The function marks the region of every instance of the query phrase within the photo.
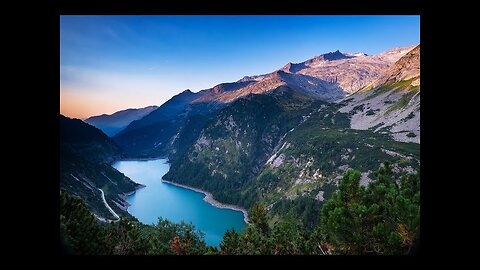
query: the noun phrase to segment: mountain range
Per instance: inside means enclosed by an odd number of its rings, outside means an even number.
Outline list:
[[[368,56],[362,53],[352,54],[345,54],[338,51],[321,55],[298,64],[288,64],[282,68],[271,73],[253,76],[246,76],[236,82],[219,84],[211,88],[194,93],[187,90],[175,96],[150,114],[141,119],[134,121],[113,138],[125,150],[126,154],[133,157],[166,156],[184,151],[174,146],[177,140],[185,139],[188,143],[192,142],[186,137],[197,136],[199,131],[199,127],[205,124],[206,118],[238,99],[247,95],[268,93],[281,86],[287,86],[311,98],[333,102],[338,101],[352,93],[375,82],[390,67],[415,46],[411,46],[393,49],[376,55]],[[187,123],[191,117],[197,117],[195,127],[189,127]]]
[[[151,111],[126,125],[110,138],[97,129],[84,123],[81,143],[62,137],[61,144],[65,158],[61,172],[62,186],[82,196],[96,191],[87,187],[106,188],[109,200],[121,211],[124,204],[121,197],[139,186],[112,168],[109,177],[115,183],[125,183],[111,189],[105,176],[82,168],[101,166],[103,173],[111,161],[121,158],[168,157],[171,163],[170,171],[162,178],[175,182],[210,191],[218,201],[242,206],[248,209],[257,201],[267,205],[269,221],[273,223],[293,208],[306,226],[312,228],[315,224],[324,201],[332,196],[343,173],[350,168],[361,171],[361,185],[367,186],[372,180],[374,172],[384,160],[392,164],[394,173],[399,175],[405,172],[418,172],[420,167],[420,45],[393,49],[379,54],[329,52],[300,63],[290,63],[268,74],[246,76],[235,82],[223,83],[195,93],[186,89],[157,108],[149,107]],[[99,201],[90,200],[92,209],[107,216]],[[114,115],[93,118],[100,129],[102,117],[110,125]],[[65,130],[79,120],[60,118]]]
[[[96,127],[101,130],[106,134],[111,137],[115,135],[127,126],[133,121],[140,119],[147,115],[151,112],[158,108],[158,106],[148,106],[148,107],[137,109],[128,109],[119,111],[114,113],[110,115],[104,114],[87,118],[85,122],[90,124]]]
[[[420,45],[409,50],[392,50],[401,54],[397,61],[385,67],[383,71],[366,81],[363,86],[347,96],[332,99],[321,97],[292,84],[281,85],[260,94],[251,93],[235,100],[217,112],[204,126],[193,144],[179,155],[172,155],[172,167],[163,179],[208,190],[220,201],[240,205],[248,209],[258,202],[264,203],[269,211],[270,222],[274,222],[294,208],[307,227],[314,226],[324,200],[328,199],[336,190],[344,172],[350,168],[361,171],[361,185],[366,186],[374,179],[375,170],[385,161],[389,161],[398,177],[404,173],[418,172],[420,165],[420,134],[419,123],[420,101],[420,76],[419,71]],[[327,58],[340,60],[319,60],[324,61],[349,61],[366,56],[348,57],[335,53]],[[392,58],[393,53],[382,54]],[[384,56],[373,56],[378,60]],[[337,78],[336,84],[343,79]]]

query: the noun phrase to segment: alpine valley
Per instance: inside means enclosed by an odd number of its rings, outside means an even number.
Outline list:
[[[374,55],[336,51],[320,55],[300,63],[290,63],[268,74],[246,76],[235,82],[225,82],[197,92],[185,90],[159,106],[89,118],[85,122],[60,115],[61,150],[60,183],[63,191],[82,199],[86,206],[101,221],[116,221],[120,215],[135,220],[127,211],[127,195],[142,187],[111,166],[116,161],[124,159],[143,159],[164,158],[169,160],[170,169],[162,178],[175,183],[206,191],[219,203],[238,206],[248,211],[251,224],[260,224],[258,213],[264,211],[265,231],[294,215],[304,231],[322,234],[315,252],[305,252],[307,246],[289,253],[284,248],[290,244],[276,244],[272,250],[280,250],[288,254],[299,253],[359,254],[368,253],[394,254],[407,252],[415,239],[419,226],[418,222],[395,226],[395,235],[405,236],[399,240],[389,234],[384,242],[403,243],[401,251],[393,248],[379,251],[378,243],[359,244],[359,236],[344,238],[323,231],[341,230],[332,223],[322,223],[335,215],[343,215],[339,209],[328,211],[340,197],[348,188],[347,182],[355,178],[362,192],[367,192],[372,183],[381,182],[386,170],[396,186],[404,187],[405,175],[418,174],[420,170],[420,45],[396,48]],[[222,254],[248,254],[240,249],[228,249],[228,242],[240,236],[227,232],[221,246]],[[418,218],[419,206],[408,212],[411,219]],[[370,206],[377,203],[368,202],[364,211],[370,213]],[[380,226],[373,231],[379,234],[384,228]],[[386,186],[382,194],[394,191]],[[356,244],[345,246],[348,241]],[[322,230],[315,229],[322,224]]]

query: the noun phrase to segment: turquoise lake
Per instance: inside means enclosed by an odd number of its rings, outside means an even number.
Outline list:
[[[194,224],[196,228],[205,233],[205,241],[209,245],[218,247],[227,229],[235,228],[236,231],[242,231],[246,225],[242,212],[228,209],[217,208],[202,200],[206,195],[194,191],[162,182],[161,179],[168,171],[170,167],[166,159],[156,159],[158,160],[119,161],[111,165],[116,169],[124,174],[135,182],[146,185],[146,187],[138,190],[133,194],[129,196],[127,200],[131,205],[128,209],[128,212],[144,224],[156,224],[160,216],[176,223],[181,221],[190,222]]]

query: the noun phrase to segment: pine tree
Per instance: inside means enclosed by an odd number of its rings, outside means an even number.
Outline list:
[[[261,203],[255,203],[252,208],[250,215],[252,224],[256,227],[261,230],[261,232],[265,235],[269,232],[269,228],[267,220],[267,212],[265,206]]]
[[[306,254],[306,238],[304,229],[300,219],[292,209],[286,217],[280,220],[274,227],[272,231],[272,236],[274,244],[273,254],[277,255],[298,254]]]
[[[67,244],[76,254],[83,254],[87,255],[92,254],[107,254],[108,251],[105,239],[105,234],[104,230],[98,223],[90,212],[86,207],[81,199],[69,196],[64,190],[60,190],[60,225],[61,233]]]
[[[240,252],[241,240],[239,235],[235,230],[233,227],[232,230],[233,231],[227,230],[221,243],[220,242],[220,246],[222,253],[222,254],[231,255],[239,254]]]
[[[360,173],[352,170],[346,172],[339,185],[339,190],[324,205],[322,209],[320,227],[315,230],[316,233],[309,244],[310,248],[314,247],[314,242],[324,241],[333,245],[333,252],[343,254],[405,254],[410,248],[418,237],[420,210],[420,200],[419,179],[418,175],[406,175],[400,178],[400,187],[392,173],[392,169],[389,163],[385,162],[375,174],[376,180],[366,188],[359,187]]]

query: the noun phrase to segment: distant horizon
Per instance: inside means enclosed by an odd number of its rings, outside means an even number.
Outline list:
[[[60,16],[60,113],[68,117],[84,120],[90,117],[105,114],[109,115],[122,110],[143,108],[150,106],[160,106],[172,97],[188,89],[193,92],[209,89],[220,83],[235,82],[246,76],[266,74],[279,69],[287,63],[299,63],[319,55],[331,52],[377,54],[390,49],[420,44],[419,16]]]
[[[148,106],[133,108],[133,107],[121,109],[112,113],[104,113],[96,115],[89,116],[85,118],[81,119],[82,118],[78,118],[76,119],[85,120],[92,117],[105,116],[110,116],[116,113],[129,110],[133,110],[144,109],[150,107],[159,107],[159,105],[146,105]],[[69,116],[68,116],[66,117],[73,118]],[[65,114],[64,116],[66,116]]]

